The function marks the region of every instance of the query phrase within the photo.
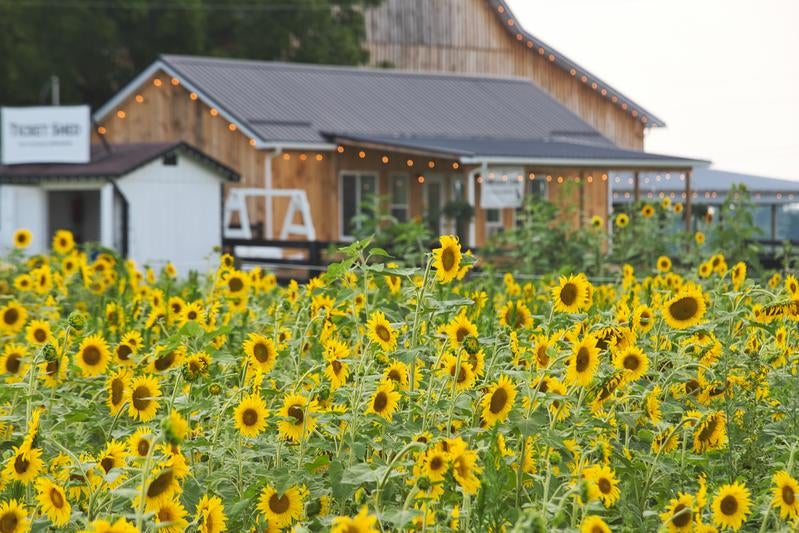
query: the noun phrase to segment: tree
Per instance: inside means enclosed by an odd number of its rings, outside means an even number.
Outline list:
[[[45,92],[52,74],[60,77],[62,103],[88,103],[94,107],[101,105],[162,53],[185,54],[331,64],[362,64],[368,60],[368,53],[362,46],[365,33],[363,8],[379,4],[381,0],[0,0],[0,105],[27,105],[50,102]]]

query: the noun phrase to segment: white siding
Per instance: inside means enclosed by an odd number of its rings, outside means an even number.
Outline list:
[[[117,181],[129,204],[129,242],[128,255],[140,266],[147,264],[158,269],[171,260],[182,275],[191,270],[206,271],[210,266],[209,260],[214,248],[221,245],[221,181],[217,174],[183,154],[179,153],[177,166],[163,165],[161,159],[157,159]]]
[[[24,227],[32,232],[32,241],[26,253],[40,253],[48,249],[46,192],[37,186],[22,186],[2,185],[0,189],[0,248],[4,253],[14,246],[12,240],[14,231]]]

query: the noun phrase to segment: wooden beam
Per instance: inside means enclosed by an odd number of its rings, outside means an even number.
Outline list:
[[[686,196],[685,203],[685,223],[686,231],[690,232],[692,228],[692,203],[691,199],[692,195],[691,186],[691,172],[689,169],[685,174],[685,192]]]
[[[640,199],[640,175],[639,171],[635,171],[634,174],[634,203],[637,203]]]
[[[584,224],[585,212],[585,199],[584,176],[584,172],[581,170],[578,175],[579,177],[578,185],[579,189],[579,218],[578,227],[582,228]]]

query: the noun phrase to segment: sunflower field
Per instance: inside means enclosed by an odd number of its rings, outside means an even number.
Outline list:
[[[380,250],[361,240],[341,250],[343,259],[306,284],[278,285],[274,276],[259,269],[240,271],[228,255],[210,273],[179,279],[170,264],[159,272],[131,264],[106,251],[77,248],[69,232],[59,232],[47,257],[24,254],[31,235],[20,229],[16,249],[0,264],[0,469],[0,533],[31,531],[150,532],[292,531],[381,532],[393,531],[632,532],[795,531],[798,523],[799,361],[799,282],[791,275],[749,279],[745,263],[716,254],[694,271],[675,272],[666,256],[644,271],[627,265],[611,279],[591,282],[584,273],[537,278],[469,272],[477,260],[451,236],[442,236],[422,268],[397,266]]]

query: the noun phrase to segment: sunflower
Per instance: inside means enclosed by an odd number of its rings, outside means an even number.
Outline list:
[[[7,461],[3,472],[3,476],[7,481],[8,479],[19,481],[24,484],[29,484],[38,476],[44,464],[41,458],[42,452],[41,448],[33,448],[29,449],[23,445],[19,447],[13,447],[13,452]]]
[[[29,525],[28,515],[23,505],[13,499],[8,501],[0,501],[0,530],[3,533],[22,533],[28,531]]]
[[[21,228],[23,229],[18,229],[13,233],[12,240],[16,249],[23,249],[27,248],[30,244],[32,240],[32,236],[31,232],[27,229]]]
[[[379,533],[380,530],[376,529],[377,517],[368,513],[368,508],[364,505],[355,517],[340,516],[333,518],[331,533]]]
[[[330,381],[331,390],[335,390],[346,384],[349,374],[349,365],[338,359],[330,359],[325,367],[324,374]]]
[[[445,354],[442,360],[442,366],[440,372],[441,376],[456,379],[455,384],[456,390],[460,392],[471,388],[474,384],[476,377],[471,365],[468,360],[468,354],[461,352],[461,356],[460,367],[458,364],[458,357],[451,353]]]
[[[633,346],[629,346],[624,349],[618,351],[615,355],[613,362],[615,367],[626,371],[625,378],[629,381],[636,381],[645,375],[649,367],[649,359],[640,348]]]
[[[157,398],[161,396],[161,392],[158,380],[152,376],[139,376],[130,383],[130,397],[128,414],[134,419],[138,418],[141,422],[146,422],[154,418],[158,407],[158,403]]]
[[[694,441],[693,448],[696,453],[700,453],[711,450],[723,448],[727,441],[727,420],[726,415],[722,410],[708,414],[696,427],[694,433]]]
[[[133,358],[136,352],[135,348],[131,345],[123,341],[123,342],[118,343],[114,350],[114,356],[117,362],[125,366],[132,366],[135,362]]]
[[[586,468],[583,473],[585,478],[589,483],[591,497],[600,499],[603,503],[605,507],[611,507],[617,502],[620,496],[619,482],[611,468],[605,465],[593,465]]]
[[[672,267],[672,262],[670,258],[666,256],[660,256],[657,260],[656,265],[658,271],[662,273],[666,273],[670,271]]]
[[[664,317],[669,326],[676,329],[682,329],[696,325],[701,321],[706,309],[705,299],[700,288],[693,286],[688,286],[663,304],[662,311]]]
[[[156,524],[159,524],[157,531],[160,533],[181,533],[187,529],[188,523],[185,517],[187,513],[185,509],[179,501],[171,500],[166,500],[157,505],[154,511]]]
[[[501,308],[499,312],[501,325],[507,327],[518,330],[523,328],[530,327],[533,323],[532,315],[526,304],[520,300],[508,301],[505,306]]]
[[[236,408],[234,414],[235,426],[244,437],[256,437],[266,429],[266,421],[267,411],[265,403],[258,393],[245,395]]]
[[[21,344],[9,343],[4,348],[0,358],[0,373],[7,374],[5,381],[8,383],[14,383],[22,381],[27,373],[29,365],[26,361],[27,353],[25,346]]]
[[[583,519],[580,526],[580,533],[611,533],[611,529],[609,527],[601,517],[594,515],[586,515]]]
[[[181,365],[185,356],[186,347],[182,345],[172,348],[165,349],[161,347],[156,348],[155,355],[151,361],[151,372],[155,373],[164,372]]]
[[[650,218],[655,214],[655,210],[653,206],[650,204],[644,204],[644,205],[641,209],[640,214],[645,218]]]
[[[153,445],[153,435],[151,430],[145,427],[137,429],[127,440],[128,446],[128,452],[130,456],[137,458],[146,458],[150,452]]]
[[[401,397],[400,393],[395,391],[393,382],[389,380],[385,380],[380,383],[370,399],[366,413],[374,413],[390,421]]]
[[[461,312],[451,321],[445,326],[444,330],[452,346],[460,346],[462,342],[466,337],[471,336],[478,337],[478,331],[475,325],[466,317],[465,312]]]
[[[268,373],[275,366],[277,354],[273,341],[259,334],[254,333],[250,333],[247,340],[243,344],[243,348],[252,365],[263,373]]]
[[[396,333],[381,311],[374,311],[367,322],[367,329],[369,338],[380,345],[384,351],[389,352],[393,350],[396,346],[397,341],[397,337]]]
[[[435,483],[443,481],[449,468],[450,463],[449,454],[439,449],[434,448],[426,451],[421,458],[421,473]]]
[[[383,372],[383,378],[384,380],[393,382],[396,387],[400,390],[407,390],[409,386],[409,370],[406,364],[400,361],[393,360]]]
[[[314,400],[309,401],[306,397],[296,394],[289,394],[284,398],[283,405],[277,414],[285,420],[278,421],[278,430],[280,435],[295,442],[299,442],[305,439],[316,428],[316,418],[310,415],[318,410],[317,402]]]
[[[624,228],[628,225],[630,220],[628,215],[624,213],[621,213],[615,216],[615,224],[619,229]]]
[[[145,508],[150,511],[156,508],[164,502],[168,501],[179,491],[180,487],[175,473],[172,468],[162,466],[154,471],[146,485],[145,492]]]
[[[132,376],[129,371],[125,369],[120,369],[107,378],[106,385],[107,396],[106,403],[109,408],[111,415],[116,416],[122,408],[129,394],[128,385]]]
[[[517,393],[515,385],[509,377],[502,375],[498,381],[490,386],[481,400],[482,413],[482,417],[488,427],[492,426],[496,423],[506,420],[513,406]]]
[[[90,529],[83,533],[138,533],[139,531],[137,527],[123,518],[119,518],[115,522],[111,523],[112,522],[102,519],[96,520],[91,523]]]
[[[60,255],[65,255],[72,251],[75,245],[74,237],[71,231],[62,229],[57,231],[53,237],[51,246],[54,252]]]
[[[26,329],[26,340],[30,343],[36,345],[42,345],[52,339],[52,335],[50,325],[48,322],[41,320],[32,320],[28,325]]]
[[[568,384],[578,384],[582,386],[587,386],[591,383],[599,365],[599,351],[596,338],[593,335],[589,334],[584,337],[582,341],[574,347],[571,357],[569,359],[565,379]]]
[[[222,281],[222,287],[226,294],[231,297],[245,297],[248,291],[250,283],[249,278],[245,273],[237,270],[232,270]]]
[[[604,224],[602,217],[597,215],[595,215],[591,218],[590,222],[591,226],[595,229],[601,229]]]
[[[555,311],[570,313],[576,313],[586,308],[589,291],[588,287],[589,283],[585,276],[581,275],[566,277],[562,275],[559,281],[559,285],[552,289],[552,295]]]
[[[194,301],[185,307],[179,317],[179,323],[181,327],[190,322],[202,324],[205,322],[205,310],[201,301]]]
[[[660,514],[661,519],[668,529],[669,533],[687,533],[693,531],[693,519],[694,499],[692,495],[684,493],[679,493],[677,498],[672,498],[666,510]]]
[[[477,451],[467,449],[467,444],[460,438],[447,440],[446,443],[452,467],[453,477],[465,494],[476,494],[480,486],[480,481],[476,474],[481,474],[482,470],[477,464],[478,456]]]
[[[257,507],[271,526],[282,528],[289,526],[292,522],[300,520],[303,516],[304,502],[304,488],[295,486],[290,487],[281,494],[276,491],[272,486],[268,485],[262,489]]]
[[[439,237],[440,247],[433,250],[433,258],[432,267],[436,269],[436,277],[439,282],[444,283],[449,283],[458,276],[462,257],[461,250],[457,237],[449,235]]]
[[[720,527],[728,527],[734,530],[738,530],[745,521],[750,510],[750,491],[742,484],[737,482],[732,484],[722,485],[712,503],[713,517],[713,522]]]
[[[98,454],[97,463],[103,476],[109,475],[113,469],[122,469],[125,465],[125,459],[127,451],[125,445],[117,441],[113,440],[108,442],[104,450]],[[121,481],[119,477],[116,479]]]
[[[780,471],[773,475],[773,480],[775,485],[772,490],[773,493],[772,506],[778,509],[782,518],[788,520],[796,519],[799,514],[799,483],[785,471]]]
[[[0,308],[0,332],[15,334],[22,330],[27,318],[27,310],[15,300],[11,300],[4,306]]]
[[[708,262],[702,262],[698,268],[698,274],[700,278],[704,279],[709,277],[712,272],[712,265]]]
[[[633,312],[632,321],[632,327],[635,332],[638,333],[644,334],[650,331],[654,325],[654,313],[650,307],[645,305],[638,305]]]
[[[67,499],[63,488],[47,478],[42,477],[37,480],[35,484],[37,492],[37,500],[43,512],[55,527],[63,527],[68,523],[71,513],[71,507]]]
[[[227,518],[224,512],[224,507],[221,499],[217,496],[212,496],[204,495],[197,504],[195,520],[198,524],[198,529],[200,533],[219,533],[226,530],[226,524]]]
[[[799,282],[794,275],[790,274],[785,277],[784,285],[786,289],[793,298],[797,297],[799,294]]]
[[[99,334],[88,336],[83,339],[75,356],[75,362],[81,369],[84,376],[89,377],[96,376],[102,373],[106,370],[109,360],[109,351],[108,346],[104,338]]]
[[[731,279],[733,286],[734,290],[739,290],[746,278],[747,272],[747,268],[745,262],[737,262],[731,270]]]

